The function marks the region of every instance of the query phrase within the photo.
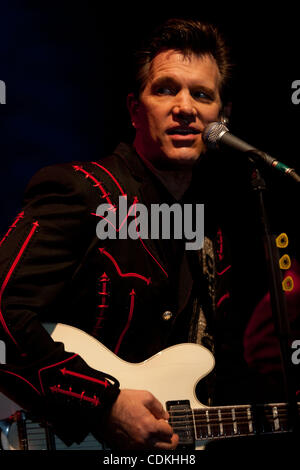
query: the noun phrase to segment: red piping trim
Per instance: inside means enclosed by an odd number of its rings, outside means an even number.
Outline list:
[[[90,402],[95,406],[97,406],[100,404],[100,400],[99,399],[96,395],[92,398],[87,396],[84,396],[85,392],[84,391],[80,394],[78,393],[72,392],[72,389],[68,390],[61,389],[60,386],[51,386],[50,389],[52,393],[58,393],[73,397],[74,398],[78,398],[78,399]]]
[[[109,279],[105,272],[100,278],[100,292],[97,293],[102,296],[101,297],[101,304],[97,305],[100,310],[99,314],[96,320],[96,323],[93,329],[93,336],[97,336],[98,329],[102,328],[101,327],[101,324],[105,318],[104,312],[103,310],[104,308],[108,308],[108,304],[107,303],[109,294],[107,290],[107,284],[109,281]]]
[[[6,287],[19,261],[31,239],[34,233],[39,225],[37,221],[32,224],[33,225],[19,252],[9,270],[5,278],[0,290],[0,321],[6,334],[10,337],[14,344],[20,349],[21,349],[19,345],[15,339],[10,332],[7,326],[2,313],[1,310],[1,303],[3,294]]]
[[[95,165],[96,165],[106,172],[114,182],[124,197],[126,195],[125,191],[124,191],[119,183],[112,173],[108,171],[105,167],[101,165],[96,162],[91,162]],[[157,264],[166,276],[167,277],[169,277],[167,273],[158,261],[147,248],[146,246],[140,237],[138,237],[143,247],[146,251],[152,258]],[[138,199],[136,196],[133,203],[135,207],[135,221],[136,219],[136,206],[135,206]],[[119,228],[119,230],[129,215],[129,212]],[[118,231],[112,224],[111,225]],[[94,214],[92,215],[96,215],[98,214]]]
[[[223,271],[219,272],[217,272],[217,275],[221,276],[222,275],[228,270],[231,268],[231,265],[227,266]]]
[[[102,195],[112,207],[112,210],[116,210],[115,206],[113,204],[108,196],[108,194],[102,185],[100,181],[95,178],[92,174],[85,170],[81,167],[77,165],[73,165],[73,167],[75,170],[76,171],[80,171],[84,174],[86,178],[90,178],[95,184],[94,186],[99,188],[102,193]]]
[[[1,369],[1,372],[4,372],[11,375],[15,376],[25,382],[36,392],[40,395],[42,394],[28,381],[28,380],[21,376],[15,373],[5,370]]]
[[[217,303],[217,308],[219,308],[219,307],[223,301],[224,301],[228,298],[230,298],[230,294],[228,292],[222,296]]]
[[[92,164],[96,165],[101,168],[101,169],[107,173],[114,182],[122,194],[125,195],[125,193],[117,180],[113,175],[112,173],[108,171],[105,167],[101,165],[96,162],[92,162]]]
[[[144,248],[157,264],[166,276],[168,279],[168,275],[167,273],[158,261],[147,248],[140,236],[138,237],[141,243]],[[136,204],[135,206],[135,223],[136,221]],[[137,227],[137,222],[136,224],[136,229]]]
[[[124,336],[128,329],[130,325],[132,319],[133,313],[134,308],[135,298],[136,293],[135,292],[133,288],[130,294],[131,298],[130,301],[130,308],[128,317],[127,322],[124,329],[121,334],[118,341],[114,351],[115,354],[117,354],[119,350],[121,344],[123,340]]]
[[[110,385],[107,380],[103,381],[100,380],[95,378],[91,377],[75,372],[69,370],[65,368],[59,370],[64,375],[68,375],[72,376],[89,381],[100,384],[100,385],[104,385],[106,389],[109,385]]]
[[[38,373],[39,377],[40,384],[41,388],[43,394],[45,394],[44,388],[42,382],[41,376],[41,372],[42,372],[47,369],[58,366],[59,365],[69,361],[73,359],[79,355],[77,354],[75,354],[70,357],[64,360],[57,363],[51,364],[53,365],[46,366],[40,369]]]
[[[20,219],[24,218],[24,211],[23,211],[19,213],[17,217],[13,223],[9,228],[7,232],[4,236],[0,242],[0,247],[8,237],[13,228],[15,228]]]
[[[103,254],[111,260],[115,267],[120,277],[135,277],[140,279],[144,281],[149,285],[151,281],[151,278],[147,278],[144,276],[140,274],[136,273],[123,273],[120,268],[117,262],[114,257],[110,254],[103,248],[99,248],[100,253]]]
[[[223,235],[221,229],[219,228],[217,232],[218,240],[218,245],[217,252],[219,260],[222,260],[224,256],[223,251],[224,250]]]
[[[116,232],[119,232],[122,227],[124,224],[126,220],[127,220],[137,201],[137,199],[135,196],[134,200],[133,205],[131,205],[130,209],[120,225],[118,229],[111,221],[110,221],[106,219],[106,217],[99,215],[95,213],[91,213],[91,214],[96,216],[105,220],[114,228]]]

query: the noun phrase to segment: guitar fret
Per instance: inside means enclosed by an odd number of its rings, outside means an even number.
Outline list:
[[[221,436],[225,435],[224,434],[224,430],[222,420],[222,416],[221,409],[218,409],[219,426],[220,430],[219,431]]]
[[[238,414],[236,423],[237,425],[237,434],[240,435],[246,435],[253,434],[254,431],[253,426],[252,415],[251,408],[248,406],[242,406],[236,409],[238,409]]]
[[[282,405],[275,404],[273,405],[264,405],[264,416],[265,418],[263,424],[263,432],[270,433],[270,432],[287,431],[288,429],[287,422],[288,410],[286,406]]]
[[[197,434],[197,429],[195,415],[194,410],[192,410],[192,417],[193,423],[194,435],[196,438]]]
[[[235,408],[232,408],[231,411],[232,416],[233,428],[233,433],[236,435],[238,432],[237,424],[236,419]]]
[[[210,424],[209,411],[207,410],[205,411],[207,423],[207,436],[211,436],[212,435],[211,432],[211,428],[209,422]]]
[[[274,431],[276,431],[280,430],[280,423],[279,419],[278,410],[277,406],[274,406],[273,409],[273,416],[274,428],[273,426]]]
[[[225,437],[228,436],[233,436],[234,434],[234,426],[237,424],[233,421],[235,420],[235,416],[234,409],[229,407],[225,407],[221,409],[219,409],[219,417],[222,416],[222,428],[221,426],[220,432],[221,436]],[[221,414],[222,411],[222,415]]]
[[[213,409],[209,411],[210,415],[210,423],[211,435],[212,437],[216,437],[220,436],[220,424],[218,411],[219,410]]]
[[[248,407],[247,410],[248,425],[249,429],[249,433],[252,434],[253,432],[253,426],[252,415],[250,407]]]

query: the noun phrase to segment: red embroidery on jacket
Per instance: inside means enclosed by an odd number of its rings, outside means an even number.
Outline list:
[[[86,401],[91,403],[96,407],[100,405],[100,401],[98,397],[95,395],[92,397],[85,396],[85,390],[81,393],[77,393],[72,391],[72,388],[69,388],[69,390],[65,390],[60,387],[60,385],[54,385],[56,386],[51,386],[50,389],[52,393],[58,393],[75,398],[79,399],[81,401]]]
[[[113,256],[104,249],[106,248],[99,248],[99,252],[104,255],[109,259],[111,260],[115,267],[120,277],[135,277],[140,279],[147,283],[148,286],[151,282],[151,278],[147,278],[144,276],[140,274],[136,273],[123,273],[120,268],[117,262]]]
[[[108,285],[109,279],[105,272],[100,278],[100,290],[98,293],[101,297],[101,304],[98,305],[99,313],[97,317],[96,324],[93,329],[92,335],[97,337],[98,331],[101,327],[102,329],[102,324],[105,318],[105,311],[108,307],[108,302],[107,304],[109,294],[108,289]]]
[[[96,162],[92,162],[92,164],[96,165],[101,168],[101,169],[107,173],[114,182],[124,197],[125,193],[117,180],[112,173],[103,166]]]
[[[41,393],[36,389],[32,383],[31,383],[26,379],[20,375],[10,371],[4,370],[6,369],[1,369],[1,372],[4,372],[10,375],[12,375],[23,381],[29,385],[37,394],[41,395]]]
[[[144,248],[157,264],[164,273],[168,279],[168,275],[167,273],[162,266],[158,261],[147,248],[143,241],[141,237],[140,236],[138,237],[141,243]],[[136,205],[135,207],[135,223],[136,221]],[[137,228],[137,223],[136,226]]]
[[[135,299],[135,297],[136,294],[133,288],[132,291],[130,293],[130,298],[131,296],[130,302],[130,306],[129,313],[126,325],[119,338],[116,346],[114,352],[116,354],[118,354],[119,349],[125,335],[130,325],[132,319],[134,307]]]
[[[43,394],[45,394],[44,388],[42,383],[41,374],[44,370],[54,367],[55,367],[62,364],[67,362],[73,359],[79,355],[77,354],[75,354],[70,357],[63,360],[57,363],[52,364],[44,367],[40,369],[38,373],[39,377],[39,380],[41,388]]]
[[[24,211],[23,211],[19,213],[17,217],[13,223],[9,228],[7,232],[1,240],[0,243],[0,247],[8,237],[13,229],[17,227],[16,226],[20,219],[24,218]]]
[[[222,275],[231,268],[231,265],[230,265],[225,268],[220,272],[217,271],[217,273],[216,271],[217,275],[221,276]]]
[[[218,258],[220,262],[224,257],[224,250],[223,235],[221,229],[219,228],[217,232],[217,250],[216,248]]]
[[[0,322],[5,332],[11,339],[16,346],[21,349],[19,345],[15,339],[10,332],[7,326],[1,311],[1,303],[4,291],[13,273],[23,254],[30,241],[33,236],[39,225],[37,221],[32,224],[33,225],[21,248],[18,253],[7,274],[0,289]]]
[[[126,196],[126,194],[117,180],[112,173],[103,166],[96,162],[92,162],[93,164],[98,166],[99,167],[109,175],[109,176],[116,185],[123,196]],[[142,245],[145,250],[152,258],[164,273],[164,274],[168,277],[167,273],[159,262],[152,254],[148,249],[141,238],[142,237],[138,237]],[[133,203],[131,206],[131,209],[134,205],[135,211],[135,222],[136,220],[136,203],[138,202],[138,198],[135,196]],[[108,219],[107,221],[114,227],[116,231],[119,231],[127,218],[129,214],[130,213],[128,213],[126,218],[124,219],[118,230]],[[96,215],[98,214],[94,214],[92,215]]]
[[[116,208],[112,202],[111,201],[109,197],[110,194],[108,193],[107,192],[100,181],[82,167],[77,165],[73,165],[73,169],[74,167],[75,171],[79,171],[83,173],[87,179],[88,178],[91,179],[94,183],[94,187],[98,187],[100,190],[102,194],[102,197],[105,198],[109,205],[110,203],[111,207],[111,210],[116,210]]]
[[[116,232],[119,232],[133,210],[135,206],[135,205],[138,201],[138,199],[139,198],[135,197],[133,203],[130,208],[130,209],[119,226],[118,228],[108,219],[105,217],[92,212],[91,215],[94,215],[101,218],[105,220],[113,227]]]
[[[219,308],[222,302],[229,298],[230,298],[230,296],[229,292],[225,293],[218,301],[216,307]]]
[[[111,385],[110,384],[105,378],[105,381],[101,380],[88,376],[72,371],[69,370],[65,368],[61,369],[60,370],[60,371],[64,376],[67,375],[75,377],[88,381],[96,383],[102,385],[106,388]]]

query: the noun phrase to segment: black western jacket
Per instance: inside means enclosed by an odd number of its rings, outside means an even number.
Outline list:
[[[209,262],[209,252],[206,257],[206,273],[199,273],[199,253],[186,253],[183,240],[118,239],[118,226],[109,228],[116,233],[116,239],[98,239],[96,232],[97,225],[102,219],[97,213],[97,208],[101,203],[118,214],[118,197],[127,195],[127,208],[133,207],[127,221],[133,222],[135,203],[142,203],[150,209],[150,205],[175,202],[160,182],[149,171],[130,146],[120,144],[113,155],[96,162],[80,162],[57,165],[40,170],[32,179],[25,194],[24,208],[2,239],[0,249],[1,282],[0,295],[0,338],[7,344],[7,364],[0,367],[0,389],[23,407],[47,418],[53,425],[57,433],[66,442],[80,441],[101,422],[104,410],[108,409],[119,393],[118,378],[111,377],[104,362],[101,372],[93,369],[75,352],[66,352],[62,343],[55,343],[42,326],[43,322],[59,322],[73,325],[93,335],[124,360],[136,362],[144,360],[175,341],[196,340],[190,332],[193,305],[195,282],[203,285],[201,307],[210,312],[225,309],[229,301],[228,278],[231,268],[225,255],[224,243],[220,229],[215,225],[212,231],[213,247],[216,254],[216,266]],[[64,368],[72,373],[62,374]]]

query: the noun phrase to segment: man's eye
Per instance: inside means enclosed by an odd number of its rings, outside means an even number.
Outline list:
[[[203,91],[199,90],[200,91],[196,91],[193,93],[193,97],[196,99],[202,99],[212,101],[213,99],[213,97],[207,93]]]
[[[172,95],[176,93],[176,91],[170,87],[159,87],[157,90],[157,94],[164,95]]]

